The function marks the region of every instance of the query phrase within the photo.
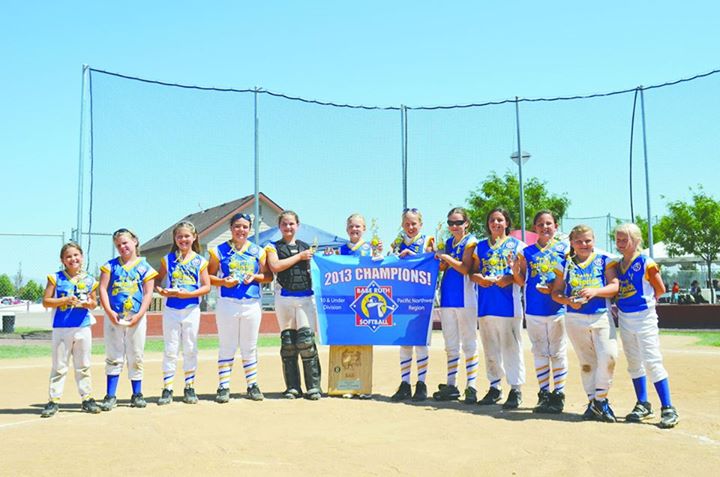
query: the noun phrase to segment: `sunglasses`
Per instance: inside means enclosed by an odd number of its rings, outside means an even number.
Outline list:
[[[238,220],[243,219],[249,222],[251,222],[251,217],[249,214],[245,213],[237,213],[232,217],[231,224],[233,224]]]
[[[448,226],[460,226],[466,223],[466,221],[464,220],[458,220],[452,221],[454,220],[448,220],[447,222]]]
[[[124,234],[128,234],[134,238],[136,238],[135,234],[130,230],[126,228],[120,228],[113,233],[113,239],[117,238],[121,235]]]
[[[415,208],[404,208],[403,210],[403,214],[407,213],[408,212],[415,213],[419,212],[419,209]]]

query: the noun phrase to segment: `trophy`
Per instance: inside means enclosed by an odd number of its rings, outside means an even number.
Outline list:
[[[172,293],[179,291],[183,276],[183,274],[177,267],[172,273],[170,279],[170,287],[165,290]]]
[[[383,260],[381,253],[382,253],[379,248],[380,240],[378,232],[377,220],[374,217],[371,221],[371,230],[372,234],[371,243],[371,256],[372,260]]]
[[[313,254],[317,252],[319,245],[319,241],[317,236],[315,236],[313,240],[313,242],[311,246],[310,245],[310,250]]]
[[[241,270],[241,265],[237,260],[232,260],[228,265],[230,271],[229,276],[239,282],[243,281],[245,274]]]
[[[487,262],[486,274],[485,278],[490,281],[497,281],[500,277],[502,270],[502,263],[496,251],[494,251],[490,257]]]
[[[132,298],[128,297],[123,303],[123,307],[122,311],[118,314],[117,318],[118,320],[118,324],[122,326],[129,326],[130,322],[129,317],[133,309],[133,305]]]
[[[570,281],[571,289],[571,294],[570,301],[576,304],[580,304],[581,305],[587,303],[587,299],[578,295],[579,289],[581,282],[578,277],[571,273]]]
[[[77,282],[75,284],[75,289],[74,294],[82,304],[89,302],[88,301],[88,296],[87,285],[85,281],[86,275],[82,274],[77,278]]]
[[[538,269],[539,278],[539,282],[536,284],[536,288],[543,291],[548,291],[550,287],[548,282],[554,280],[556,274],[552,271],[551,266],[548,260],[545,259],[540,262]]]
[[[434,251],[437,253],[443,253],[445,249],[445,237],[443,233],[444,225],[443,221],[440,221],[436,228],[434,244]]]

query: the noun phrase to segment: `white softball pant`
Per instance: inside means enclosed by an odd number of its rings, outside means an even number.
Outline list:
[[[562,389],[566,376],[568,364],[567,359],[567,343],[564,314],[545,316],[526,314],[527,333],[532,345],[532,351],[535,361],[536,373],[542,389],[549,387],[551,376],[556,387]]]
[[[198,358],[197,340],[200,321],[200,309],[198,305],[181,310],[165,307],[163,313],[163,327],[164,349],[163,364],[164,388],[173,389],[173,385],[179,349],[181,342],[183,351],[183,368],[185,375],[185,387],[193,387]]]
[[[144,349],[146,341],[147,320],[145,315],[132,327],[118,325],[112,322],[110,318],[106,316],[104,322],[104,338],[106,349],[106,359],[105,374],[112,376],[121,374],[125,357],[127,357],[128,375],[130,380],[143,380],[143,369]]]
[[[619,311],[619,322],[621,338],[628,363],[628,372],[633,379],[643,376],[648,372],[653,383],[660,381],[668,377],[668,373],[664,367],[660,349],[658,319],[656,311],[654,308],[630,313]]]
[[[522,327],[522,319],[517,317],[503,317],[488,315],[479,318],[480,337],[483,347],[487,377],[492,387],[501,388],[500,382],[503,377],[507,377],[507,382],[513,387],[518,387],[525,383],[525,370],[523,356],[521,331]]]
[[[565,321],[568,336],[578,357],[581,367],[581,376],[584,390],[589,399],[605,399],[611,386],[618,352],[615,325],[607,313],[601,313],[590,315],[567,312]]]
[[[260,299],[245,299],[241,300],[220,297],[215,308],[219,343],[218,362],[220,387],[229,388],[231,375],[236,351],[240,347],[242,361],[248,385],[256,382],[257,368],[257,344],[262,315]]]
[[[60,328],[52,328],[52,367],[50,376],[49,397],[51,401],[59,401],[62,395],[66,376],[68,371],[69,363],[72,356],[76,383],[82,400],[88,399],[91,395],[92,387],[90,371],[90,360],[92,341],[90,325],[86,327]]]
[[[307,327],[314,331],[317,331],[317,314],[314,296],[293,297],[283,296],[277,293],[275,296],[275,311],[279,326],[281,330],[292,329],[298,329]]]

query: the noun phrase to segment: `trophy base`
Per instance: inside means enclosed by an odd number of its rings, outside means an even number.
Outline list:
[[[120,319],[117,324],[120,326],[126,327],[130,326],[130,321],[124,320],[125,319]]]
[[[172,293],[176,293],[181,290],[178,288],[166,288],[165,291]]]
[[[371,260],[374,261],[381,261],[385,258],[383,256],[379,256],[373,255],[372,257],[371,255]]]
[[[574,297],[570,299],[573,303],[581,305],[585,304],[589,301],[585,298],[581,297]]]
[[[548,291],[549,293],[550,289],[549,286],[548,286],[544,284],[538,284],[540,283],[536,284],[536,289],[538,289],[540,291]]]
[[[484,276],[484,278],[486,281],[493,282],[497,282],[499,279],[500,278],[494,275],[487,275],[489,276]]]

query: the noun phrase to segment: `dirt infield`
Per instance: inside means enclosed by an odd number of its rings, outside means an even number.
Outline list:
[[[217,384],[214,352],[202,352],[196,387],[202,401],[196,406],[188,406],[179,401],[163,408],[155,405],[161,384],[160,353],[147,355],[145,393],[151,402],[145,410],[128,408],[129,384],[124,376],[118,389],[122,404],[112,412],[95,415],[81,414],[74,379],[68,378],[60,414],[50,419],[40,419],[39,413],[46,400],[50,358],[0,361],[0,475],[153,475],[176,473],[187,475],[338,475],[609,475],[713,475],[720,462],[720,349],[694,346],[692,337],[662,336],[662,344],[676,406],[682,419],[676,430],[662,430],[651,424],[605,424],[578,420],[585,405],[574,352],[570,351],[567,413],[551,417],[532,414],[537,386],[530,371],[520,411],[502,411],[499,406],[483,407],[451,403],[395,404],[387,399],[399,382],[397,349],[375,347],[374,385],[375,399],[366,401],[326,398],[318,402],[282,400],[279,352],[274,348],[260,350],[260,384],[266,395],[265,402],[252,402],[235,393],[246,387],[238,369],[234,372],[233,401],[223,406],[212,402]],[[610,398],[618,415],[625,415],[635,403],[622,352]],[[432,391],[444,379],[445,367],[441,335],[434,334],[428,383]],[[93,356],[93,379],[96,397],[104,395],[103,357]],[[658,401],[652,388],[649,393],[654,406]],[[327,348],[322,348],[323,362],[327,362]],[[526,348],[526,365],[533,362]]]

